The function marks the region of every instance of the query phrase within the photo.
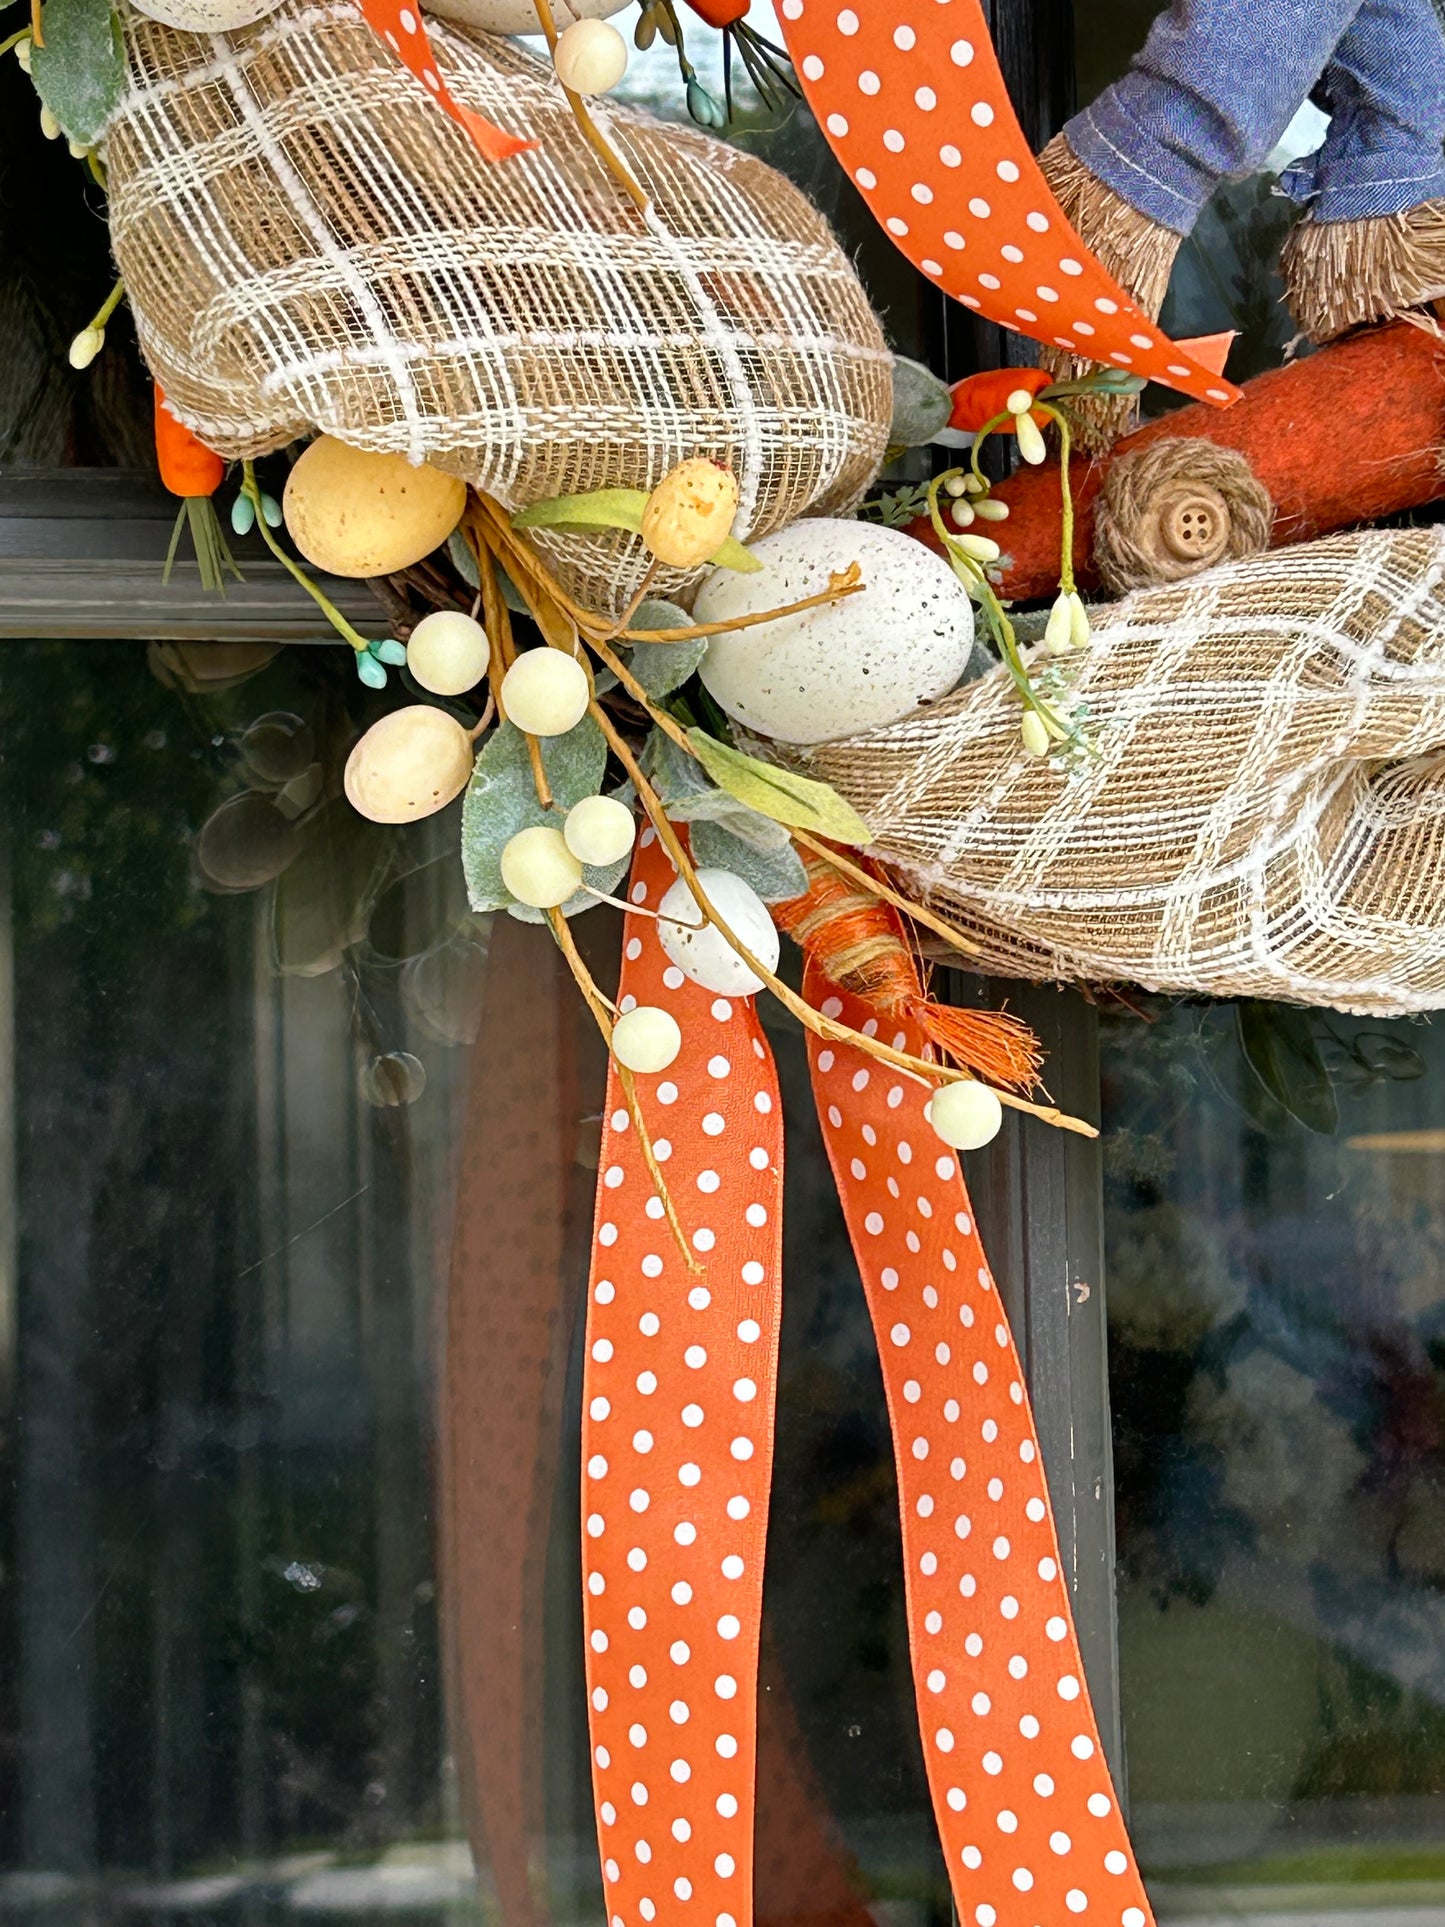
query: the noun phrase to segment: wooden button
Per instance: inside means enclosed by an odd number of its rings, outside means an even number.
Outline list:
[[[1218,559],[1228,547],[1230,531],[1230,511],[1224,496],[1209,484],[1181,479],[1161,490],[1156,506],[1157,524],[1161,541],[1165,549],[1182,562],[1202,566]]]

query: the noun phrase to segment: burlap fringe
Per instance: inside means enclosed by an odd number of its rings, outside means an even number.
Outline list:
[[[1275,507],[1241,453],[1201,438],[1168,437],[1120,456],[1110,465],[1095,510],[1094,559],[1106,587],[1117,596],[1148,586],[1187,579],[1213,564],[1267,550]],[[1165,532],[1167,519],[1183,510],[1217,520],[1219,537],[1203,560],[1170,543]]]
[[[981,966],[1021,977],[1138,984],[1164,991],[1277,999],[1385,1016],[1445,1006],[1445,528],[1367,531],[1235,562],[1181,584],[1142,592],[1102,613],[1092,647],[1079,660],[1077,692],[1090,711],[1096,758],[1072,776],[1021,751],[1017,694],[1003,669],[883,731],[822,745],[796,760],[845,794],[876,832],[871,851],[982,946]]]
[[[1285,243],[1281,262],[1289,308],[1299,327],[1312,341],[1323,343],[1357,326],[1403,315],[1445,295],[1445,200],[1436,199],[1396,215],[1323,223],[1306,218],[1298,222]]]
[[[1050,142],[1039,158],[1044,175],[1066,217],[1102,265],[1153,320],[1159,317],[1182,236],[1142,215],[1080,162],[1061,133]],[[1070,405],[1083,447],[1104,451],[1137,422],[1137,402],[1126,399],[1110,401],[1090,400]],[[1049,346],[1042,350],[1039,362],[1059,380],[1074,380],[1095,370],[1095,363]]]

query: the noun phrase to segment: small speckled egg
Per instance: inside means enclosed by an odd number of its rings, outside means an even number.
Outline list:
[[[737,954],[721,931],[704,919],[686,883],[679,877],[659,904],[658,936],[666,956],[692,981],[717,994],[738,997],[754,995],[765,985]],[[701,889],[716,913],[751,954],[770,971],[776,970],[780,952],[780,936],[766,907],[749,885],[735,874],[716,868],[701,868],[697,874]]]
[[[133,0],[138,12],[178,30],[199,33],[227,32],[244,27],[274,12],[282,0]]]
[[[704,686],[729,716],[762,735],[790,743],[814,744],[886,725],[951,691],[962,675],[974,644],[973,609],[967,593],[947,563],[924,545],[897,530],[851,521],[821,518],[802,520],[749,546],[765,567],[752,575],[717,569],[706,579],[693,608],[697,623],[723,622],[805,599],[826,590],[830,577],[857,560],[866,587],[838,602],[713,638],[700,671]]]

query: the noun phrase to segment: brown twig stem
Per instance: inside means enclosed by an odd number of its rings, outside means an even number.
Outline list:
[[[693,1254],[653,1146],[638,1099],[633,1072],[616,1063],[619,1086],[646,1165],[680,1255],[693,1274],[701,1274],[704,1267]],[[547,912],[555,938],[607,1046],[611,1052],[612,1020],[607,1004],[579,952],[566,919],[559,908]]]
[[[655,830],[704,918],[719,930],[736,954],[804,1027],[825,1040],[849,1044],[878,1061],[887,1063],[928,1084],[975,1080],[967,1073],[903,1053],[818,1012],[765,966],[731,930],[710,903],[698,879],[697,872],[657,796],[626,743],[596,701],[590,707],[609,744],[631,778]],[[990,1086],[1002,1104],[1079,1135],[1097,1137],[1096,1128],[1051,1106],[1042,1106]]]

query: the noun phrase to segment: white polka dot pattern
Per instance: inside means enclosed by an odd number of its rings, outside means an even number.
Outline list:
[[[1146,1927],[1152,1916],[1113,1790],[1087,1694],[1033,1421],[1015,1346],[979,1240],[957,1161],[943,1158],[923,1110],[931,1092],[912,1078],[867,1065],[860,1052],[809,1038],[814,1095],[869,1302],[894,1430],[915,1690],[933,1803],[961,1923],[1022,1927],[1078,1915],[1103,1927]],[[815,1006],[837,991],[812,967],[804,991]],[[857,1030],[870,1013],[866,1003],[844,997],[840,1015]],[[910,1033],[904,1048],[921,1055],[924,1039]]]
[[[1014,114],[978,0],[900,0],[855,11],[830,0],[786,0],[779,10],[783,33],[811,108],[845,171],[861,189],[878,222],[915,266],[968,308],[1023,334],[1221,406],[1240,399],[1237,387],[1196,362],[1164,334],[1103,269],[1068,223],[1032,155]]]
[[[748,1924],[752,1910],[757,1651],[772,1448],[781,1273],[782,1117],[773,1062],[750,999],[719,999],[669,969],[651,918],[628,916],[621,992],[671,1011],[682,1030],[682,1049],[663,1082],[639,1076],[637,1093],[652,1132],[666,1131],[668,1186],[701,1271],[687,1268],[662,1217],[648,1215],[657,1198],[612,1072],[609,1080],[589,1290],[582,1440],[584,1619],[594,1789],[608,1920],[616,1927],[665,1922]],[[634,858],[630,901],[653,908],[676,878],[657,841],[645,831]]]

